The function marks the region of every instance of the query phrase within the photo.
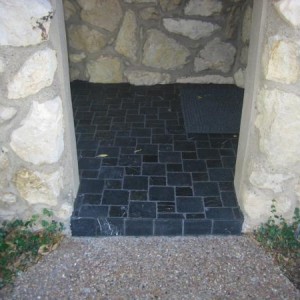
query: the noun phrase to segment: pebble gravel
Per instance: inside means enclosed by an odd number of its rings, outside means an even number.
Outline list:
[[[300,292],[288,280],[274,264],[271,257],[262,250],[253,240],[246,236],[204,236],[200,237],[137,237],[79,238],[65,238],[57,250],[48,255],[28,270],[18,276],[13,287],[3,289],[0,293],[1,299],[143,299],[292,299],[300,299]]]

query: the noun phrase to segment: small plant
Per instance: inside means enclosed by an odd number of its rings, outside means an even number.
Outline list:
[[[296,208],[294,212],[293,221],[288,223],[283,216],[277,214],[276,206],[276,202],[274,199],[271,208],[271,215],[266,223],[262,224],[254,233],[255,239],[267,250],[271,253],[275,260],[279,265],[284,274],[291,280],[298,289],[300,289],[300,217],[300,209]]]
[[[0,228],[0,289],[7,284],[12,283],[13,279],[17,272],[26,270],[27,267],[39,260],[41,256],[47,254],[55,249],[63,238],[62,232],[63,228],[63,224],[52,220],[53,212],[47,209],[43,209],[41,218],[39,215],[33,215],[29,220],[25,221],[19,219],[12,221],[4,222]]]

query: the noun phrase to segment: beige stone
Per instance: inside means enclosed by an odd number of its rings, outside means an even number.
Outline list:
[[[146,7],[140,11],[140,15],[143,20],[158,20],[161,16],[160,11],[155,7]]]
[[[123,0],[127,3],[157,3],[157,0]]]
[[[245,84],[245,70],[244,70],[240,68],[240,69],[237,70],[234,74],[234,80],[236,85],[241,88],[244,88]]]
[[[182,1],[183,0],[159,0],[159,3],[163,11],[171,11],[177,9],[180,5]]]
[[[164,19],[163,20],[163,24],[165,28],[169,31],[173,33],[180,34],[194,40],[197,40],[201,38],[207,37],[211,35],[217,30],[221,27],[217,25],[209,22],[205,22],[197,20],[175,19],[170,18],[166,18]]]
[[[57,68],[57,63],[56,52],[49,48],[45,48],[47,49],[37,51],[33,55],[29,57],[17,73],[12,79],[7,86],[8,90],[8,99],[15,99],[24,98],[30,95],[36,94],[38,92],[42,89],[51,85],[53,81],[54,75]]]
[[[78,63],[82,61],[86,58],[86,54],[83,52],[82,52],[78,54],[69,54],[69,56],[70,62],[74,63]]]
[[[147,38],[143,50],[144,51],[142,63],[147,66],[157,68],[168,70],[173,70],[182,68],[187,62],[187,59],[190,54],[189,50],[175,40],[169,37],[161,32],[157,30],[147,30]]]
[[[125,15],[124,18],[123,23],[119,31],[116,42],[115,50],[122,55],[126,57],[135,61],[137,60],[137,56],[136,56],[138,48],[137,33],[138,35],[137,29],[138,31],[136,18],[134,12],[130,10],[128,10]]]
[[[225,26],[223,30],[225,31],[225,37],[228,39],[236,39],[237,34],[241,17],[241,5],[234,5],[230,7],[229,7],[224,15],[226,16],[226,21]]]
[[[300,127],[300,97],[294,94],[281,91],[277,89],[272,90],[262,90],[259,96],[258,103],[259,114],[257,117],[255,124],[259,131],[260,136],[259,145],[261,152],[264,153],[267,161],[275,170],[285,172],[290,172],[294,171],[296,174],[300,174],[300,141],[299,137]]]
[[[234,82],[234,81],[232,77],[226,77],[218,75],[204,75],[206,76],[189,77],[185,77],[179,78],[175,81],[178,83],[189,83],[206,84],[210,83],[221,84],[233,84]]]
[[[246,65],[247,65],[248,61],[248,52],[249,48],[248,46],[244,46],[241,51],[240,58],[240,60],[241,64]]]
[[[134,85],[148,85],[165,84],[170,82],[170,75],[168,74],[160,73],[156,72],[140,71],[126,71],[125,74],[129,82]]]
[[[299,19],[300,13],[300,4],[299,0],[279,0],[275,2],[273,2],[273,3],[278,12],[283,19],[293,26],[299,29],[300,25],[300,17]]]
[[[2,148],[0,154],[0,194],[5,191],[9,184],[9,172],[10,166],[7,152]]]
[[[14,181],[15,184],[20,196],[30,204],[44,204],[49,206],[53,206],[57,205],[58,201],[58,197],[60,193],[62,186],[62,168],[57,171],[48,174],[30,170],[28,169],[21,169],[15,174]]]
[[[1,124],[5,122],[10,120],[16,115],[17,111],[15,108],[11,107],[7,107],[0,104],[0,124]]]
[[[219,38],[215,38],[206,45],[199,53],[199,57],[195,57],[194,68],[195,72],[199,72],[207,69],[218,70],[224,72],[224,73],[229,72],[234,61],[236,51],[235,47],[228,43],[222,42]]]
[[[60,97],[57,97],[52,100],[47,101],[43,103],[38,103],[37,101],[33,101],[29,112],[25,119],[22,121],[21,126],[12,132],[10,146],[19,157],[25,161],[38,165],[45,163],[51,164],[59,161],[64,149],[64,137],[63,139],[64,131],[63,124],[62,103]]]
[[[218,0],[190,0],[185,7],[184,12],[187,15],[212,16],[210,15],[218,14],[221,12],[222,8],[222,2]]]
[[[85,25],[71,25],[68,30],[69,41],[69,45],[75,49],[80,50],[86,51],[92,53],[96,52],[100,50],[105,47],[107,42],[106,37],[105,35],[97,31],[98,30],[91,29]]]
[[[0,203],[2,202],[9,205],[14,204],[17,202],[17,198],[15,194],[11,193],[5,193],[5,195],[4,193],[2,197],[0,194]]]
[[[79,69],[72,67],[71,66],[69,70],[70,80],[73,81],[79,79],[80,72]]]
[[[88,1],[84,0],[76,0],[82,8],[81,14],[80,15],[82,20],[86,22],[112,32],[116,30],[122,18],[122,9],[118,0],[92,0]]]
[[[7,46],[26,46],[39,44],[44,41],[48,40],[49,32],[53,10],[49,1],[47,0],[16,0],[12,1],[0,1],[0,45]]]
[[[63,203],[65,204],[62,204],[58,211],[56,213],[56,217],[62,220],[70,219],[71,216],[73,212],[73,205],[68,203]]]
[[[89,81],[91,82],[98,83],[117,83],[122,82],[122,68],[120,60],[116,58],[110,57],[100,56],[97,60],[89,61],[87,64],[87,76],[89,77]]]
[[[242,30],[242,39],[244,43],[248,43],[250,39],[250,35],[252,19],[252,8],[249,6],[247,6],[247,7],[244,14]]]
[[[76,9],[74,5],[71,1],[67,0],[65,0],[63,1],[64,13],[65,21],[69,20],[74,14],[75,16],[76,10]]]
[[[5,64],[3,58],[0,57],[0,73],[3,73],[5,69]]]
[[[270,38],[266,47],[264,57],[264,67],[266,79],[278,82],[287,84],[296,83],[300,76],[300,67],[299,63],[300,51],[300,46],[292,40],[285,40],[278,36],[274,36]]]

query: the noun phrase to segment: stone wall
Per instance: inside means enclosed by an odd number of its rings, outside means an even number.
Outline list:
[[[53,210],[57,218],[64,222],[68,221],[73,209],[73,202],[78,186],[78,174],[75,150],[73,118],[68,109],[71,105],[68,74],[67,54],[64,26],[63,10],[61,1],[36,0],[16,0],[12,2],[6,1],[0,1],[0,220],[18,217],[25,218],[46,208]]]
[[[64,0],[65,16],[69,49],[70,73],[71,80],[79,79],[92,82],[107,83],[129,82],[135,85],[153,85],[159,83],[236,83],[239,87],[244,85],[244,72],[247,62],[247,55],[251,18],[251,0],[243,0],[134,0]]]
[[[300,129],[300,15],[300,0],[280,0],[278,1],[254,1],[254,19],[259,16],[254,22],[256,28],[253,27],[249,52],[249,59],[248,76],[245,91],[245,106],[243,112],[241,134],[235,181],[241,207],[245,215],[244,231],[251,230],[267,219],[270,214],[270,207],[274,198],[278,212],[291,221],[295,207],[300,207],[300,141],[299,137]],[[252,108],[248,104],[252,102]]]

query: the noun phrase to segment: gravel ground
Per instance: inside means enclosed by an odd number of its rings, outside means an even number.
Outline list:
[[[250,239],[244,236],[218,237],[153,237],[145,238],[123,237],[101,238],[66,238],[58,249],[46,257],[37,264],[18,277],[12,290],[5,289],[0,292],[1,299],[135,299],[282,299],[300,299],[300,293],[282,274],[278,267],[274,266],[272,259]]]

